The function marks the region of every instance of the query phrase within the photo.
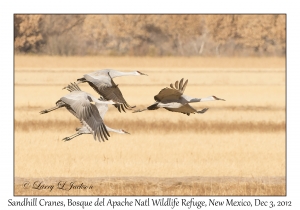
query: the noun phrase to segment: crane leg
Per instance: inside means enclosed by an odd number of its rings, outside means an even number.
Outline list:
[[[55,110],[64,106],[58,105],[52,108],[48,109],[47,109],[40,111],[40,114],[44,114]]]
[[[155,103],[151,105],[146,108],[141,110],[142,109],[140,109],[133,111],[133,113],[140,112],[147,110],[155,110],[161,108],[157,106],[159,103]]]
[[[205,113],[208,109],[209,108],[205,108],[199,111],[196,112],[200,114],[201,114]]]
[[[74,138],[82,134],[83,133],[76,133],[68,137],[66,137],[63,139],[61,140],[65,141],[69,141]]]
[[[141,112],[147,110],[147,107],[146,109],[142,109],[141,111],[141,109],[135,110],[131,113]]]

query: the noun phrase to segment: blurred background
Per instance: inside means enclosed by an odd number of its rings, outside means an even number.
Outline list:
[[[14,16],[14,33],[15,53],[23,53],[53,55],[118,55],[141,56],[285,56],[286,48],[286,15],[195,15],[191,14],[183,15],[25,15],[19,14]]]

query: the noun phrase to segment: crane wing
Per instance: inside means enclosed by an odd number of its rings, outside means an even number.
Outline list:
[[[102,119],[96,106],[92,104],[91,105],[91,109],[92,111],[91,116],[82,119],[81,122],[93,135],[94,139],[98,138],[98,140],[102,139],[103,141],[108,140],[109,135],[110,136]]]
[[[190,113],[194,113],[198,111],[197,110],[193,108],[193,107],[188,104],[186,104],[178,108],[169,108],[163,107],[166,109],[173,112],[178,112],[189,115]]]
[[[202,114],[205,113],[208,109],[209,108],[205,108],[199,111],[198,111],[187,103],[187,104],[184,105],[178,108],[169,108],[163,107],[166,109],[173,112],[178,112],[189,115],[192,113],[195,113],[193,114],[198,113]]]
[[[173,84],[170,84],[170,87],[172,88],[168,88],[168,87],[161,90],[154,98],[157,102],[170,101],[178,101],[179,99],[182,95],[187,85],[188,81],[187,79],[183,85],[183,81],[184,79],[182,78],[179,83],[177,80],[175,83],[175,88]]]
[[[92,112],[91,108],[91,104],[90,101],[91,101],[86,93],[81,91],[74,91],[63,97],[59,100],[61,100],[67,104],[67,108],[80,120],[83,118],[86,118],[90,116]]]
[[[81,91],[80,87],[74,82],[75,83],[71,83],[69,84],[65,87],[62,89],[66,89],[70,92],[77,91]]]
[[[177,90],[183,94],[187,85],[188,81],[187,79],[183,85],[183,82],[184,78],[182,78],[179,83],[179,84],[178,86],[178,81],[175,82],[175,88],[173,84],[170,84],[170,87],[173,89]]]
[[[79,119],[83,125],[84,126],[93,134],[95,141],[97,136],[99,142],[101,138],[103,141],[108,140],[108,136],[110,136],[106,128],[98,110],[96,106],[95,105],[90,103],[92,100],[88,94],[84,92],[80,91],[72,91],[72,92],[65,96],[60,99],[61,100],[65,103],[66,103],[67,109]]]
[[[134,108],[127,103],[122,94],[120,90],[117,86],[112,86],[114,87],[110,87],[104,88],[100,91],[102,96],[107,100],[112,100],[121,104],[114,104],[115,107],[118,108],[119,112],[121,112],[121,108],[124,112],[126,112],[125,109],[129,109]]]
[[[166,101],[172,101],[177,100],[181,97],[182,93],[179,93],[181,92],[175,89],[167,88],[162,89],[156,96],[154,96],[155,101],[159,102]]]
[[[106,104],[99,103],[95,103],[96,106],[102,119],[104,119],[104,117],[106,113],[108,110],[108,105]],[[105,99],[101,98],[99,100],[105,101]]]
[[[106,75],[100,74],[102,75],[97,75],[97,77],[93,77],[95,76],[89,74],[85,74],[84,77],[90,86],[99,94],[101,94],[101,90],[112,86],[112,84],[109,77]]]
[[[119,103],[120,104],[114,104],[115,107],[118,108],[119,112],[123,111],[126,112],[125,109],[130,109],[134,108],[127,103],[122,94],[118,86],[114,82],[112,78],[108,75],[101,75],[96,77],[98,78],[95,78],[89,75],[84,75],[85,78],[91,87],[106,100],[112,100]]]

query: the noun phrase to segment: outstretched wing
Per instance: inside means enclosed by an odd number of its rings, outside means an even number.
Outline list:
[[[181,96],[182,94],[177,90],[169,88],[166,88],[162,89],[155,97],[154,95],[154,100],[158,102],[167,101],[173,101],[178,100]]]
[[[170,84],[170,86],[171,88],[179,91],[183,94],[187,85],[188,81],[187,79],[183,85],[183,82],[184,78],[182,78],[179,83],[179,84],[178,86],[178,81],[175,82],[175,88],[173,84]]]
[[[108,140],[109,135],[110,136],[102,119],[96,106],[92,104],[91,103],[91,108],[92,112],[90,117],[84,118],[81,121],[84,126],[92,133],[95,140],[96,140],[96,136],[100,142],[102,138],[102,141]]]
[[[172,88],[165,88],[160,91],[156,96],[154,96],[155,101],[159,102],[166,101],[177,101],[182,95],[183,94],[188,82],[188,80],[187,79],[183,85],[183,79],[184,81],[183,77],[178,84],[178,81],[175,82],[175,88],[173,84],[170,84],[170,87]]]
[[[98,140],[102,139],[103,141],[108,140],[108,136],[110,136],[104,124],[103,120],[100,115],[99,111],[95,105],[90,103],[92,100],[88,94],[82,91],[72,91],[72,92],[65,96],[60,99],[61,100],[66,103],[67,107],[68,110],[72,113],[79,119],[83,126],[84,126],[93,134],[95,141],[97,137],[99,139]],[[71,86],[69,89],[72,90]],[[99,104],[98,102],[97,105]]]
[[[124,98],[118,86],[111,86],[113,87],[102,88],[104,89],[100,90],[102,96],[107,100],[112,100],[119,103],[120,104],[114,104],[115,107],[118,108],[118,109],[120,113],[122,109],[125,113],[126,112],[125,109],[129,109],[130,110],[135,107],[133,105],[133,107],[128,104]]]
[[[99,103],[95,103],[96,106],[102,119],[104,120],[104,117],[106,113],[108,110],[108,106],[107,104]],[[102,97],[100,98],[98,99],[102,101],[107,101]]]
[[[65,87],[62,89],[66,89],[70,92],[77,91],[81,91],[80,87],[74,82],[75,83],[71,83],[69,84]]]
[[[80,91],[73,91],[67,95],[63,96],[60,100],[61,100],[65,103],[68,110],[72,113],[80,120],[83,118],[87,118],[91,116],[92,112],[91,107],[91,100],[88,95],[84,92]]]
[[[167,108],[163,107],[166,109],[173,112],[178,112],[189,115],[192,113],[195,113],[193,114],[198,113],[202,114],[204,113],[209,109],[207,108],[203,109],[199,111],[198,111],[187,103],[187,104],[184,105],[178,108]]]
[[[126,112],[125,109],[131,109],[135,107],[136,106],[131,106],[127,103],[122,94],[118,86],[114,83],[113,79],[109,76],[109,72],[108,71],[108,76],[106,75],[101,75],[96,78],[89,75],[85,75],[85,77],[90,86],[99,94],[104,98],[107,100],[112,100],[119,103],[120,104],[114,104],[115,107],[118,108],[119,112],[123,111]]]
[[[99,94],[101,94],[101,90],[112,86],[110,79],[107,74],[102,74],[96,75],[90,74],[86,74],[85,73],[84,78],[93,89]]]

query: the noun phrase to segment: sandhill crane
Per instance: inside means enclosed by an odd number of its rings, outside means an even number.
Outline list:
[[[102,69],[104,70],[100,70],[90,73],[86,74],[81,78],[77,79],[78,84],[86,82],[99,94],[105,99],[108,100],[113,100],[119,103],[114,105],[119,111],[120,113],[122,109],[126,113],[125,109],[129,109],[130,110],[136,106],[131,106],[127,103],[122,94],[118,86],[114,83],[113,78],[123,76],[134,76],[147,75],[139,71],[127,72],[123,72],[111,69]]]
[[[147,110],[155,110],[161,107],[173,112],[178,112],[189,115],[192,113],[197,113],[202,114],[204,113],[209,109],[207,108],[198,111],[196,109],[189,105],[189,103],[208,101],[221,100],[226,101],[223,99],[221,99],[215,96],[211,96],[204,98],[194,98],[183,94],[187,85],[188,81],[187,79],[183,85],[183,77],[178,84],[178,81],[175,82],[175,88],[173,84],[169,84],[171,88],[165,88],[160,91],[154,98],[156,102],[145,109],[140,110],[136,110],[132,113],[141,112]]]
[[[92,134],[92,133],[88,128],[88,127],[84,125],[80,128],[76,128],[77,133],[68,137],[66,137],[62,140],[67,141],[68,141],[80,135],[85,134]],[[104,120],[104,117],[108,109],[108,105],[104,103],[95,103],[101,118]],[[72,83],[70,84],[64,88],[71,92],[76,91],[81,91],[81,90],[77,85],[76,83]],[[112,132],[123,134],[129,134],[128,132],[122,129],[113,129],[105,125],[107,131]],[[98,99],[101,101],[106,101],[102,98]]]
[[[81,122],[89,131],[93,133],[95,141],[97,136],[100,142],[100,138],[105,142],[104,137],[107,141],[109,136],[110,136],[106,128],[97,108],[92,102],[96,104],[115,104],[115,102],[111,100],[109,101],[100,101],[95,97],[83,91],[75,90],[62,97],[56,102],[56,106],[52,108],[43,110],[39,113],[44,114],[53,111],[59,108],[64,107],[77,118],[81,121]]]

